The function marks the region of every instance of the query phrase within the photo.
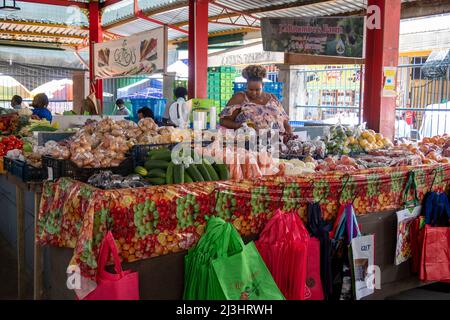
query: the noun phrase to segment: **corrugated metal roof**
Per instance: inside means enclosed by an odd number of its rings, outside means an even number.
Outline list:
[[[88,22],[87,18],[78,7],[74,6],[67,7],[25,2],[18,1],[16,4],[21,10],[12,12],[0,11],[0,20],[6,19],[10,19],[22,21],[24,20],[31,21],[37,21],[45,23],[54,23],[74,25],[82,25],[87,26]]]
[[[133,15],[134,9],[134,0],[125,0],[117,3],[106,8],[102,16],[102,23],[104,26],[109,25],[115,22],[123,20]],[[181,3],[187,3],[186,0],[138,0],[138,5],[141,10],[146,11],[151,11]]]
[[[37,41],[46,43],[50,42],[76,45],[78,44],[82,44],[84,40],[88,37],[89,31],[80,27],[76,28],[68,26],[53,24],[38,24],[26,21],[21,21],[5,20],[0,22],[0,39],[7,40]]]

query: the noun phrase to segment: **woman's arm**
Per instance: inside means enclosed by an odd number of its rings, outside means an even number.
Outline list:
[[[242,124],[235,122],[235,120],[237,116],[241,111],[240,109],[236,109],[230,116],[225,116],[220,118],[220,125],[226,128],[231,129],[239,129],[242,125]]]
[[[290,124],[289,125],[289,120],[285,120],[284,123],[284,125],[285,131],[287,135],[291,135],[293,134],[293,130]]]
[[[236,108],[238,109],[234,110],[232,114],[228,116],[224,116],[220,118],[220,125],[226,128],[231,129],[238,129],[243,125],[236,122],[235,121],[237,115],[241,112],[241,108]],[[231,106],[238,105],[242,104],[244,101],[244,93],[240,92],[236,94],[228,101],[227,106]]]
[[[227,106],[239,105],[243,103],[244,102],[245,94],[246,93],[240,92],[239,92],[232,96],[232,98],[228,101]]]

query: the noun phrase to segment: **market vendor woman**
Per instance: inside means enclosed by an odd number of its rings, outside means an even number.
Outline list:
[[[246,92],[240,92],[235,94],[229,101],[227,105],[222,111],[220,115],[220,125],[226,128],[233,129],[237,129],[241,127],[246,123],[257,130],[262,129],[279,129],[281,134],[288,138],[292,137],[292,129],[289,123],[289,119],[281,104],[273,94],[263,92],[263,81],[267,73],[264,67],[256,65],[249,65],[242,71],[242,75],[247,81],[247,88]]]

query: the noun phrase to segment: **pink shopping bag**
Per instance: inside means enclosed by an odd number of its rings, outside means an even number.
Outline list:
[[[306,282],[305,295],[305,300],[324,300],[324,296],[320,272],[320,243],[319,239],[315,238],[310,238],[308,245],[307,258]]]
[[[302,300],[305,298],[306,268],[306,263],[309,235],[300,218],[296,213],[285,213],[278,210],[272,218],[266,225],[259,238],[255,243],[258,250],[265,263],[272,275],[277,285],[287,300]]]
[[[139,300],[139,288],[138,273],[130,270],[123,271],[115,242],[112,233],[109,231],[104,238],[101,245],[98,262],[97,281],[97,287],[90,293],[82,300]],[[114,262],[116,274],[109,273],[105,269],[106,264],[111,252]]]

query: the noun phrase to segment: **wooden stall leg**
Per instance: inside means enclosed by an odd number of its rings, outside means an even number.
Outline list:
[[[41,193],[35,192],[34,195],[34,228],[35,232],[34,245],[34,300],[40,300],[42,295],[42,254],[40,245],[36,242],[37,237],[39,210],[41,198]]]
[[[18,282],[18,299],[24,299],[25,295],[25,283],[26,279],[25,264],[25,243],[24,238],[25,236],[24,232],[25,230],[24,226],[25,222],[24,201],[24,190],[18,186],[16,186],[16,194],[17,232],[17,244]]]

